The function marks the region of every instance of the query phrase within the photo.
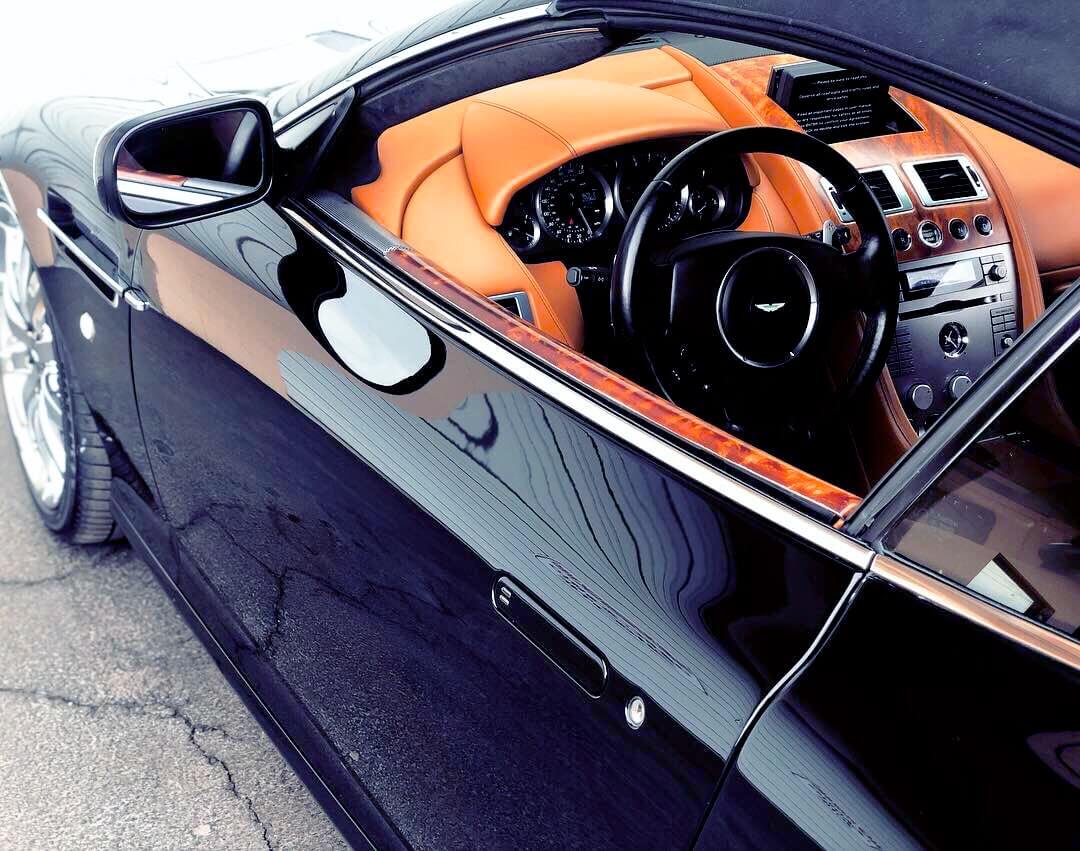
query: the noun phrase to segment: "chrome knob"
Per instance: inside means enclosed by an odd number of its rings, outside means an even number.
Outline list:
[[[934,399],[934,392],[930,385],[923,383],[919,383],[912,387],[909,394],[909,398],[912,406],[919,411],[927,411],[932,406]]]
[[[969,376],[962,374],[958,374],[951,379],[948,385],[948,392],[953,401],[958,399],[972,386],[972,381]]]

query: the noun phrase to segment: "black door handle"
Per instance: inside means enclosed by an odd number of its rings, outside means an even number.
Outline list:
[[[496,610],[523,636],[591,697],[599,697],[603,692],[607,677],[607,664],[601,654],[573,630],[517,584],[506,577],[500,577],[493,586],[493,600]]]

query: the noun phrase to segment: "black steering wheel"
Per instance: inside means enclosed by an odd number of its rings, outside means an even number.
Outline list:
[[[755,127],[721,131],[694,144],[673,159],[648,186],[629,217],[613,266],[612,317],[615,330],[636,342],[648,372],[665,395],[678,404],[737,430],[782,423],[799,430],[817,427],[839,414],[881,374],[895,330],[899,305],[898,266],[887,222],[873,194],[844,155],[806,134],[779,128]],[[692,167],[706,161],[728,160],[741,169],[741,156],[755,153],[782,155],[805,163],[831,183],[858,226],[862,244],[849,255],[823,240],[778,233],[717,230],[660,246],[648,245],[658,233],[652,225],[658,210],[664,210]],[[834,383],[818,368],[812,381],[808,364],[823,366],[822,354],[838,318],[860,310],[865,317],[861,341],[844,378]]]

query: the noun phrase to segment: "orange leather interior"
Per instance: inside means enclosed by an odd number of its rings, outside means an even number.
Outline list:
[[[590,151],[640,140],[752,125],[798,127],[765,93],[771,66],[800,60],[788,55],[756,57],[712,67],[669,45],[661,48],[605,56],[564,71],[498,88],[442,107],[386,130],[377,141],[381,172],[376,180],[351,191],[355,203],[449,274],[487,297],[520,290],[529,296],[536,327],[559,342],[580,350],[586,334],[576,293],[566,283],[562,263],[525,265],[496,230],[514,193],[565,162]],[[990,200],[968,204],[964,214],[987,213],[998,225],[991,239],[972,235],[965,247],[1010,241],[1018,269],[1021,323],[1028,328],[1045,309],[1039,274],[1048,288],[1061,288],[1080,275],[1080,233],[1068,226],[1072,199],[1080,196],[1080,171],[1009,137],[906,94],[893,93],[925,131],[846,143],[836,146],[858,167],[894,163],[945,153],[966,153],[978,163],[995,191]],[[806,233],[837,216],[811,170],[782,157],[758,155],[746,161],[754,192],[744,229]],[[888,373],[884,372],[872,400],[853,422],[868,479],[877,480],[917,439]],[[924,217],[948,222],[949,209],[921,207],[892,221],[912,231]],[[914,259],[929,251],[918,244],[903,259]]]
[[[1080,227],[1075,226],[1075,207],[1080,195],[1080,169],[998,131],[961,116],[955,118],[978,140],[1002,174],[1014,197],[1020,217],[1024,222],[1040,273],[1045,277],[1053,277],[1061,271],[1080,267]]]
[[[562,72],[520,82],[452,103],[385,130],[377,142],[381,171],[376,181],[352,189],[352,201],[447,272],[489,296],[518,291],[528,294],[537,327],[561,342],[580,349],[584,342],[584,327],[577,296],[565,282],[563,264],[524,265],[492,226],[499,224],[514,193],[561,164],[590,151],[649,138],[715,131],[731,126],[760,122],[752,109],[709,68],[681,51],[668,47],[602,57]],[[794,232],[819,228],[821,220],[802,172],[781,158],[765,157],[746,163],[754,194],[745,229]]]
[[[464,158],[459,154],[435,169],[416,189],[405,213],[401,229],[402,238],[456,279],[466,281],[480,294],[490,296],[520,291],[528,294],[537,326],[566,344],[580,348],[584,340],[583,322],[576,295],[565,281],[565,268],[560,282],[547,270],[541,274],[543,285],[483,217],[476,202],[467,176]]]
[[[482,213],[490,224],[498,225],[513,194],[560,165],[586,153],[639,140],[717,131],[727,127],[717,116],[677,98],[637,86],[593,80],[570,80],[551,77],[525,81],[477,97],[466,109],[461,134],[463,152],[470,181]]]

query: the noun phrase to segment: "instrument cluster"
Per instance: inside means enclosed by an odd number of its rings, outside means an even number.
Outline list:
[[[609,262],[631,213],[652,180],[676,155],[698,139],[677,138],[645,142],[604,150],[572,160],[518,192],[511,201],[498,231],[517,254],[531,263],[555,259],[575,261],[602,258]],[[744,218],[749,202],[749,186],[741,162],[690,164],[676,186],[669,189],[653,222],[653,231],[674,239],[709,230],[734,227]]]

